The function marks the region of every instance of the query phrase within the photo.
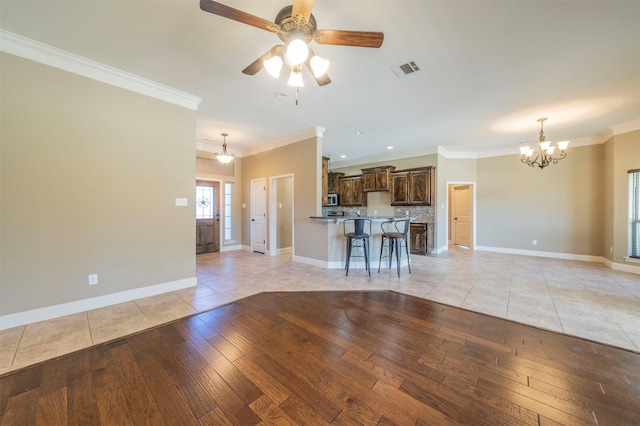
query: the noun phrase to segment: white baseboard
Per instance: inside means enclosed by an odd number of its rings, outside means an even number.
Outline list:
[[[287,247],[285,248],[281,248],[276,250],[277,254],[287,254],[292,253],[292,247]]]
[[[495,247],[483,246],[476,246],[474,250],[511,254],[539,257],[552,258],[568,260],[573,260],[595,262],[603,263],[603,257],[601,256],[581,255],[577,254],[554,252],[549,252],[530,250]]]
[[[184,279],[115,293],[51,306],[0,316],[0,330],[6,329],[36,322],[73,314],[151,296],[195,286],[197,285],[197,276]]]
[[[232,245],[222,246],[220,250],[222,252],[233,251],[238,250],[242,250],[242,246],[238,244],[234,244],[236,245]]]

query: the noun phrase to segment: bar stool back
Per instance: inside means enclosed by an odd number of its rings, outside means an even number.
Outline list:
[[[344,234],[346,238],[346,258],[345,262],[346,276],[348,276],[351,257],[364,257],[366,269],[370,277],[370,265],[369,238],[371,234],[371,220],[363,218],[353,218],[344,220]],[[352,250],[355,248],[362,248],[364,253],[361,255],[352,255]]]
[[[410,219],[403,219],[399,220],[394,220],[386,221],[381,223],[382,235],[381,233],[382,238],[379,263],[378,272],[379,273],[383,257],[388,257],[388,268],[391,268],[393,253],[395,248],[396,253],[397,273],[400,278],[401,258],[401,254],[402,244],[404,244],[408,260],[408,265],[409,273],[411,273],[411,261],[408,244],[408,236],[410,225]],[[385,246],[385,242],[387,242],[388,256],[383,256],[383,250]]]

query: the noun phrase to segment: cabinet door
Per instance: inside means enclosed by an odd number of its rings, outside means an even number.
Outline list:
[[[375,171],[374,176],[375,174],[375,191],[389,191],[389,180],[390,172],[388,168],[387,169],[379,170]]]
[[[409,200],[412,205],[431,205],[431,169],[421,171],[414,171],[410,173],[409,182]]]
[[[409,184],[409,172],[400,172],[398,173],[391,173],[391,206],[397,206],[408,205],[410,200],[409,199],[409,192],[408,188]]]
[[[366,194],[363,189],[363,182],[362,178],[353,178],[352,183],[352,205],[357,206],[365,206],[367,203],[367,198]]]
[[[422,224],[410,224],[410,252],[413,254],[425,255],[427,251],[427,234],[426,225]]]
[[[373,170],[369,171],[364,171],[363,169],[362,174],[362,187],[363,191],[367,192],[376,191],[376,183],[375,174]]]
[[[353,180],[346,178],[348,179],[342,179],[340,183],[340,205],[348,206],[352,205],[352,190],[353,184],[352,186]]]

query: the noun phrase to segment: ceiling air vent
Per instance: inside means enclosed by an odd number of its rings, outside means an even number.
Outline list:
[[[421,66],[417,63],[418,62],[414,60],[397,67],[393,67],[392,70],[398,78],[402,78],[408,75],[421,70]]]

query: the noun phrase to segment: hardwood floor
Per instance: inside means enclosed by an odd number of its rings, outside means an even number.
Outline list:
[[[257,294],[222,307],[30,367],[0,378],[0,412],[2,425],[149,425],[288,424],[440,425],[459,424],[486,425],[640,425],[640,354],[393,292],[334,291],[330,292],[282,292]]]

